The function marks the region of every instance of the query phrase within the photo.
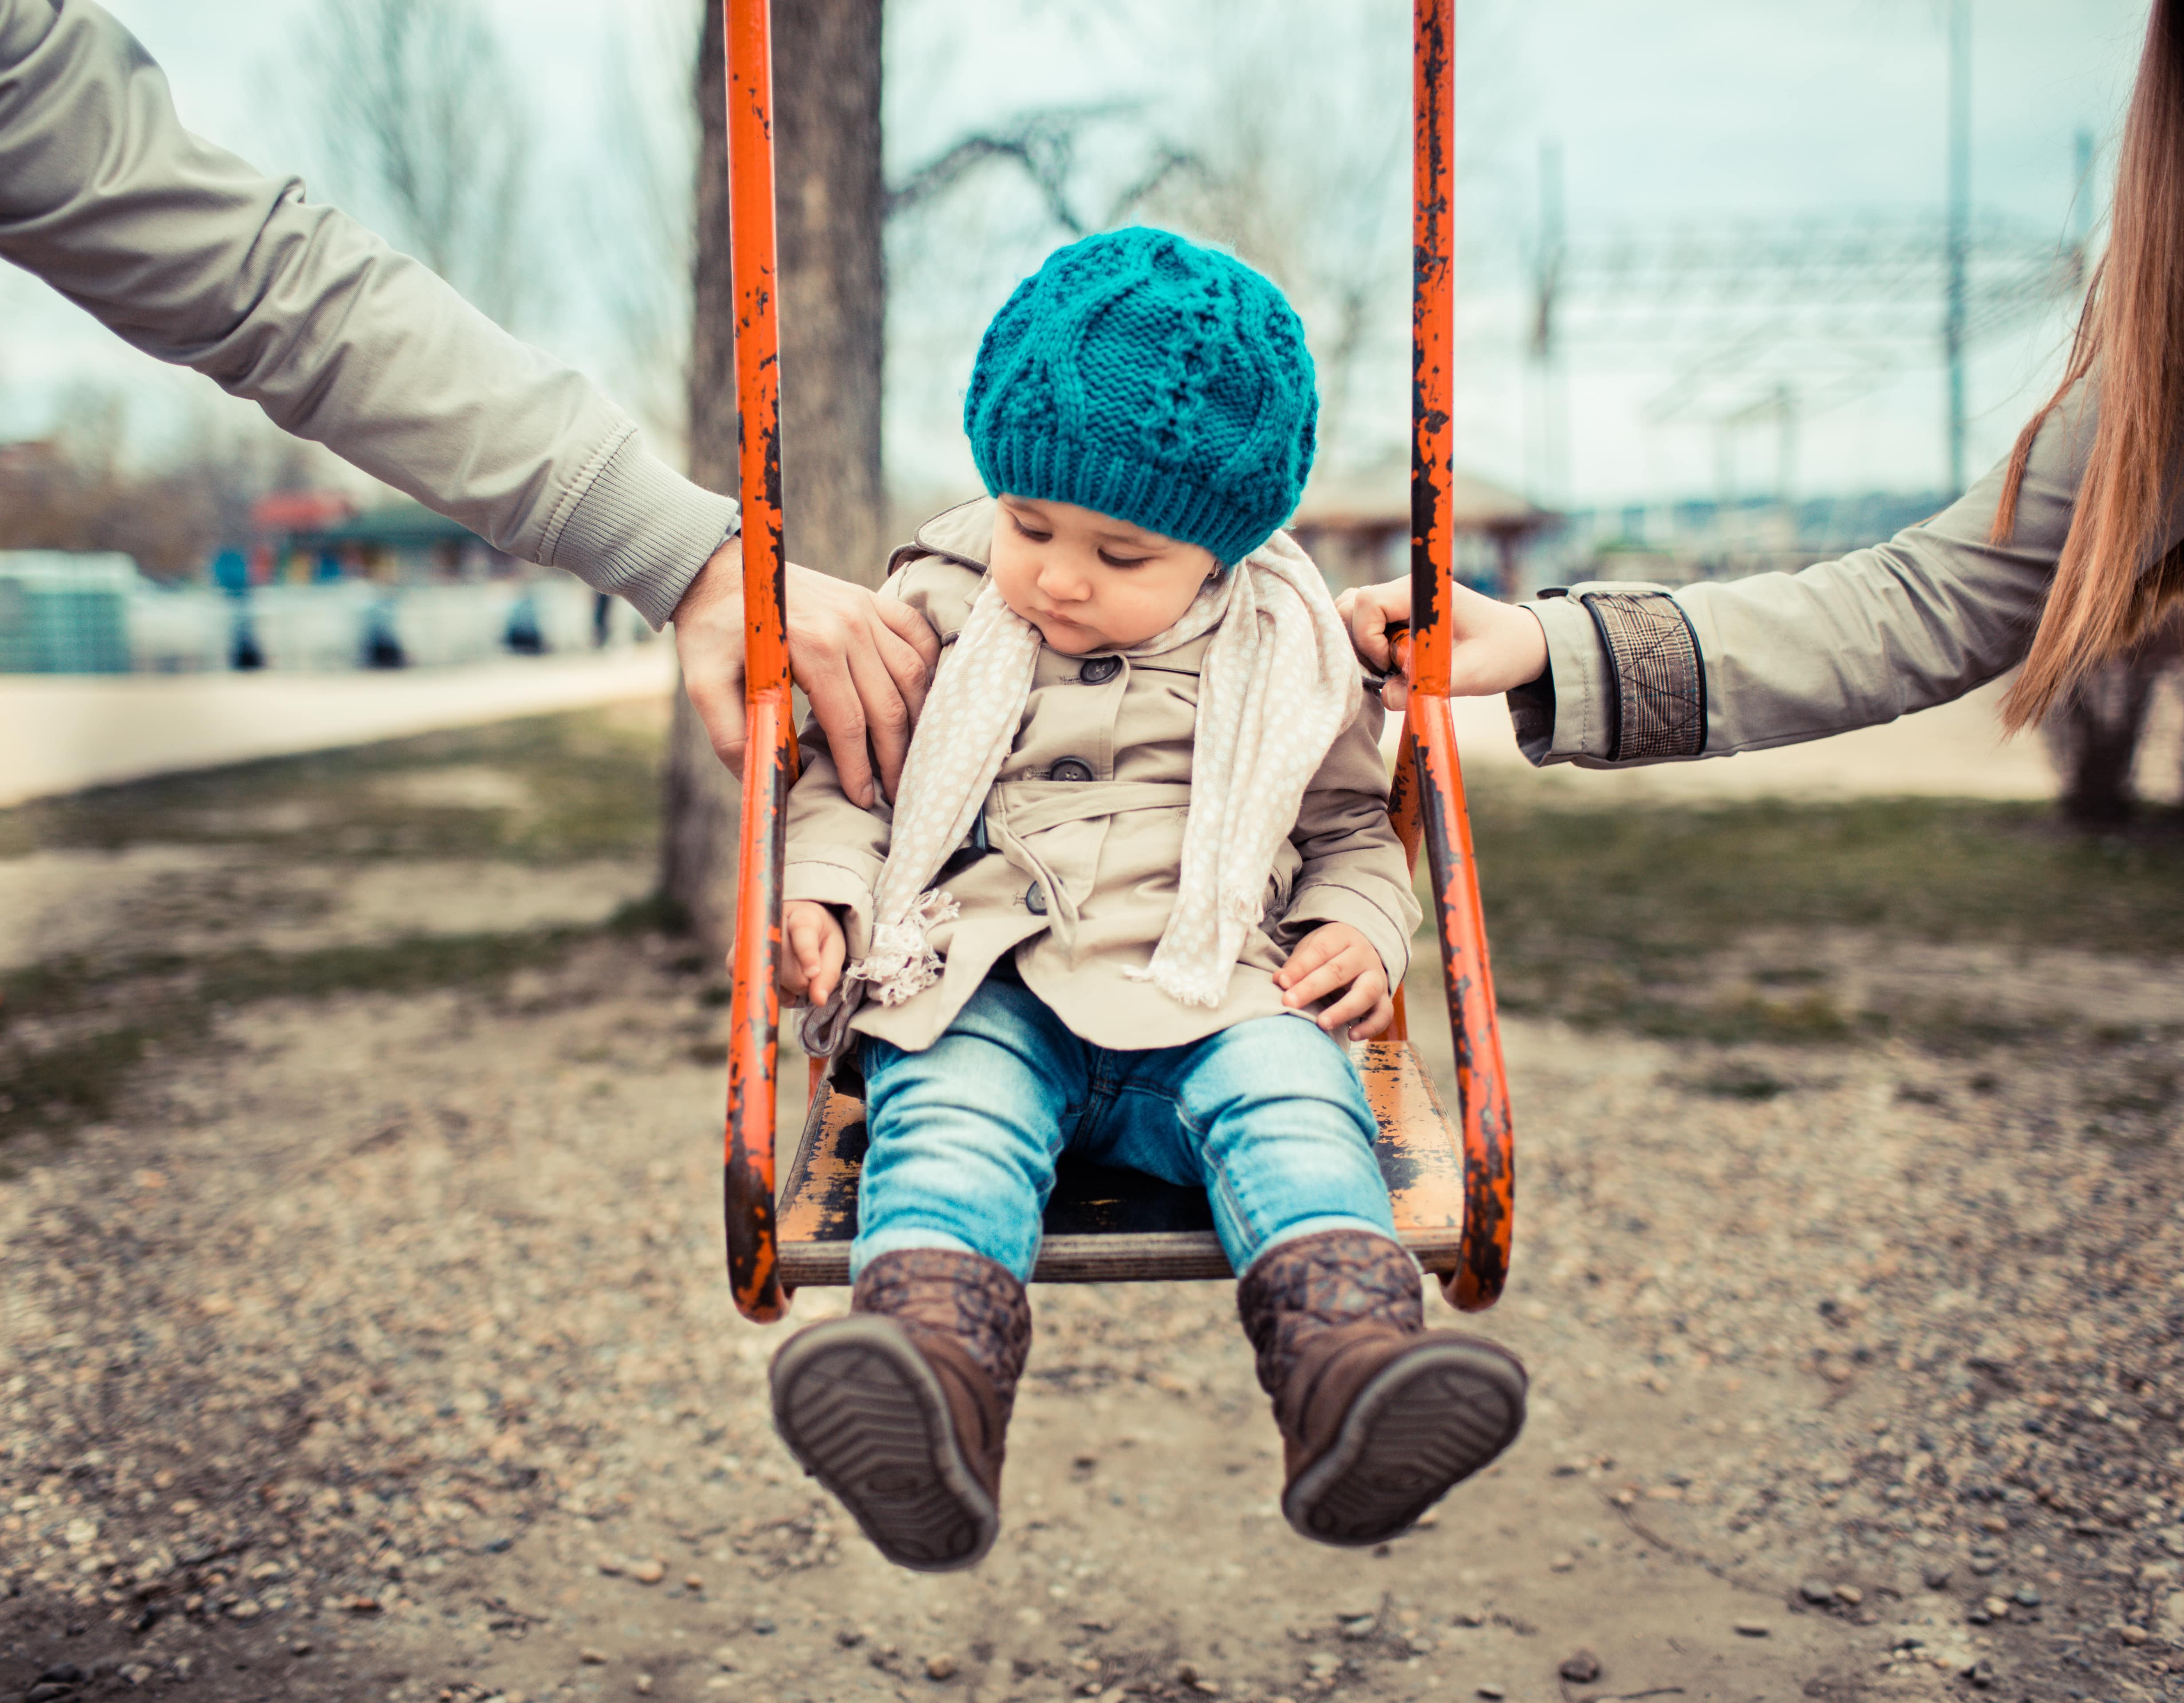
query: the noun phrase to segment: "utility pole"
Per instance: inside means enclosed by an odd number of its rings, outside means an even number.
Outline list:
[[[1563,165],[1559,142],[1543,139],[1540,149],[1538,232],[1534,276],[1534,321],[1530,348],[1536,371],[1539,418],[1537,432],[1538,459],[1535,472],[1535,498],[1546,506],[1558,506],[1567,500],[1568,459],[1567,399],[1563,383],[1557,324],[1558,299],[1565,255]]]
[[[1943,338],[1947,379],[1947,428],[1948,489],[1953,496],[1965,489],[1967,277],[1970,236],[1970,0],[1949,0],[1949,114],[1947,235],[1946,302]]]
[[[2074,189],[2069,254],[2073,282],[2081,288],[2090,273],[2090,252],[2095,190],[2093,178],[2096,149],[2095,136],[2090,128],[2081,126],[2075,131],[2074,139]]]

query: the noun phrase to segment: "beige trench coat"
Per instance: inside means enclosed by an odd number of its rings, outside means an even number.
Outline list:
[[[1003,955],[1012,952],[1022,980],[1084,1040],[1114,1049],[1144,1049],[1180,1044],[1284,1008],[1272,978],[1301,937],[1326,922],[1350,923],[1374,945],[1393,984],[1400,982],[1419,917],[1401,848],[1388,822],[1379,702],[1363,694],[1306,792],[1297,824],[1268,879],[1264,919],[1248,936],[1223,1002],[1214,1008],[1184,1005],[1126,974],[1145,968],[1173,907],[1188,807],[1199,672],[1207,640],[1201,638],[1153,657],[1074,656],[1042,649],[1019,734],[988,800],[981,825],[939,880],[961,910],[932,936],[946,964],[941,981],[900,1007],[863,1006],[852,1027],[915,1052],[934,1041]],[[868,948],[872,896],[889,844],[887,806],[862,810],[845,798],[822,738],[807,725],[803,748],[806,768],[791,792],[784,896],[839,907],[852,962]],[[983,499],[936,516],[894,556],[886,592],[916,609],[952,644],[982,584],[996,506]]]

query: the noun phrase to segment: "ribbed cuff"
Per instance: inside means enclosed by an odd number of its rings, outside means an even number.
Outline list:
[[[666,624],[688,587],[738,523],[739,505],[731,498],[702,489],[648,451],[638,433],[632,432],[607,458],[549,542],[544,564],[564,567],[595,589],[627,598],[656,630]]]

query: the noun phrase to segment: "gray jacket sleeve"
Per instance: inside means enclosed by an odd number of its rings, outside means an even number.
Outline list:
[[[430,271],[332,208],[306,204],[299,180],[270,178],[181,128],[163,75],[131,34],[90,0],[0,0],[0,256],[37,276],[141,350],[203,372],[296,435],[315,440],[524,560],[565,567],[597,588],[626,596],[657,626],[735,522],[736,505],[691,483],[648,452],[631,422],[574,371],[506,334]]]
[[[2094,403],[2083,386],[2046,422],[2033,446],[2012,540],[1998,546],[1987,541],[2005,473],[1997,466],[1942,513],[1881,544],[1791,574],[1772,573],[1668,591],[1614,582],[1588,583],[1532,606],[1548,638],[1549,677],[1509,695],[1520,745],[1530,761],[1596,767],[1719,756],[1823,738],[1953,700],[2006,672],[2025,656],[2068,530],[2093,433]],[[2156,555],[2167,554],[2184,532],[2174,516]]]

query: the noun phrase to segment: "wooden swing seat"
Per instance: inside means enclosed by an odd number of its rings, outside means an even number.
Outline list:
[[[1128,1170],[1064,1158],[1047,1210],[1034,1281],[1114,1281],[1222,1278],[1231,1275],[1204,1192]],[[1462,1156],[1431,1077],[1409,1041],[1376,1041],[1352,1047],[1379,1125],[1374,1150],[1393,1202],[1400,1236],[1425,1269],[1444,1277],[1455,1274],[1461,1257],[1464,1209]],[[785,1175],[777,1209],[780,1278],[789,1287],[846,1285],[866,1131],[862,1101],[827,1084],[817,1092]]]

